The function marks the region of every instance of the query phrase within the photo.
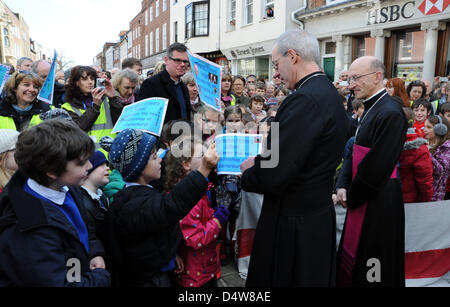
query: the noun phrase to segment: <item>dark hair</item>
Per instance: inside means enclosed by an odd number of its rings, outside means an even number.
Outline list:
[[[264,118],[259,122],[265,122],[270,123],[275,122],[275,117],[271,116],[268,116]]]
[[[250,100],[249,108],[251,109],[253,103],[256,102],[262,102],[264,106],[265,105],[265,101],[264,97],[263,97],[259,95],[255,95],[251,97]]]
[[[246,124],[251,122],[255,122],[255,120],[252,116],[252,115],[248,113],[244,113],[246,114],[243,114],[242,119],[243,124],[246,125]]]
[[[171,141],[174,141],[179,137],[186,133],[186,131],[177,131],[177,133],[172,133],[172,129],[175,124],[178,123],[186,123],[190,128],[190,134],[193,135],[194,131],[194,123],[182,120],[172,120],[163,125],[160,139],[161,141],[161,148],[163,145],[165,150],[166,144],[170,144]]]
[[[131,68],[133,68],[134,65],[143,66],[140,60],[136,58],[127,58],[122,61],[122,69]]]
[[[78,100],[82,100],[83,94],[80,89],[77,85],[77,83],[81,78],[86,71],[87,77],[91,77],[95,81],[97,78],[97,73],[95,69],[91,67],[87,66],[76,66],[72,68],[68,82],[65,86],[66,90],[66,101],[70,103],[74,98]]]
[[[443,115],[445,115],[445,113],[450,112],[450,102],[445,102],[447,103],[443,103],[440,107],[440,113]]]
[[[286,97],[289,94],[288,90],[283,87],[276,89],[274,94],[275,98],[281,91]]]
[[[181,52],[187,52],[188,49],[184,44],[178,42],[171,44],[167,49],[167,55],[168,57],[172,57],[174,51]]]
[[[47,176],[47,173],[53,173],[57,176],[61,176],[66,170],[68,161],[76,161],[83,163],[88,160],[95,150],[95,146],[91,138],[75,124],[70,122],[55,119],[46,121],[36,126],[30,128],[24,131],[19,135],[16,147],[15,159],[19,168],[26,176],[47,187],[52,183],[52,179]]]
[[[267,87],[265,83],[263,82],[257,82],[256,85],[256,89],[262,89],[266,90]]]
[[[439,147],[448,140],[450,139],[450,124],[446,118],[444,117],[440,117],[442,121],[442,125],[443,124],[447,126],[447,131],[446,135],[442,136],[435,135],[438,140],[436,144],[430,149],[431,154],[434,154]],[[440,123],[439,118],[438,116],[434,115],[430,116],[427,120],[434,126]]]
[[[243,85],[245,88],[246,82],[246,81],[244,77],[240,75],[236,75],[238,76],[234,76],[233,80],[232,85],[234,85],[235,81],[239,80],[243,81]]]
[[[408,84],[407,88],[406,89],[408,96],[411,99],[410,93],[413,87],[421,87],[422,89],[422,94],[420,98],[424,98],[426,94],[426,85],[421,81],[419,79]]]
[[[417,108],[422,105],[424,107],[427,109],[427,112],[430,112],[432,108],[432,107],[431,103],[426,100],[427,99],[422,98],[421,99],[415,100],[412,105],[411,108],[413,111],[416,107]]]
[[[230,106],[225,109],[224,112],[224,117],[225,121],[226,121],[229,115],[234,114],[238,114],[241,118],[242,119],[243,114],[241,108],[237,105],[233,105],[235,106]]]

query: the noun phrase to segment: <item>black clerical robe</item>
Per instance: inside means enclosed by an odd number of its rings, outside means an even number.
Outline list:
[[[367,202],[367,207],[363,223],[359,245],[357,250],[352,282],[353,286],[404,286],[405,282],[404,269],[404,209],[400,182],[398,178],[390,179],[397,164],[406,138],[407,122],[401,106],[397,103],[384,90],[365,102],[365,112],[354,144],[371,149],[358,166],[356,176],[352,182],[351,172],[343,170],[337,182],[336,188],[347,188],[348,208],[358,208]],[[374,281],[375,271],[368,272],[375,268],[375,263],[371,259],[379,260],[381,282]],[[339,251],[338,268],[340,264],[343,243],[345,239],[345,225]],[[368,273],[371,278],[367,278]]]
[[[332,200],[333,178],[336,168],[340,162],[346,139],[347,129],[347,120],[342,102],[335,88],[323,73],[318,72],[309,75],[298,82],[296,91],[287,97],[281,106],[276,116],[276,120],[279,124],[279,153],[277,167],[265,168],[262,164],[277,155],[273,151],[269,158],[256,157],[255,166],[244,172],[241,183],[243,190],[264,194],[264,202],[256,231],[246,286],[250,287],[287,286],[333,286],[335,282],[336,243],[335,238],[335,213]],[[272,144],[272,150],[275,151],[274,139],[270,137],[268,142]]]

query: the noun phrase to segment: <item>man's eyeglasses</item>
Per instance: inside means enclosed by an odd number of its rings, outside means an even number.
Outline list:
[[[290,48],[289,50],[285,52],[282,56],[277,59],[279,60],[273,61],[272,62],[273,68],[274,70],[278,70],[278,68],[279,62],[281,58],[286,56],[287,55],[288,55]],[[299,55],[296,51],[296,55],[299,56]]]
[[[169,57],[169,59],[173,61],[178,65],[181,65],[179,64],[183,63],[187,66],[191,65],[190,64],[190,63],[188,60],[184,60],[176,58]]]
[[[357,82],[359,79],[365,76],[367,76],[378,72],[372,72],[370,73],[358,76],[352,76],[348,78],[348,80],[349,84]]]

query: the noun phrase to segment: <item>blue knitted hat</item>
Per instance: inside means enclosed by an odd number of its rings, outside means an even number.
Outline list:
[[[96,168],[105,163],[109,163],[108,162],[104,154],[100,151],[95,151],[93,155],[90,157],[89,161],[91,162],[92,166],[92,168],[88,171],[88,175],[93,172]]]
[[[119,133],[116,137],[111,147],[109,154],[109,160],[113,167],[120,172],[125,181],[130,182],[137,180],[142,173],[146,166],[150,157],[152,150],[156,143],[157,139],[151,135],[135,129],[126,129]]]

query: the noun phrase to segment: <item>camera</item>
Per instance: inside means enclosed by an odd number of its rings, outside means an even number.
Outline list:
[[[439,82],[448,82],[448,80],[449,82],[448,77],[440,77],[439,80]]]
[[[105,79],[103,78],[97,78],[96,81],[96,88],[100,88],[104,89],[105,87]]]
[[[339,86],[349,86],[349,82],[347,81],[340,81],[339,84]]]

